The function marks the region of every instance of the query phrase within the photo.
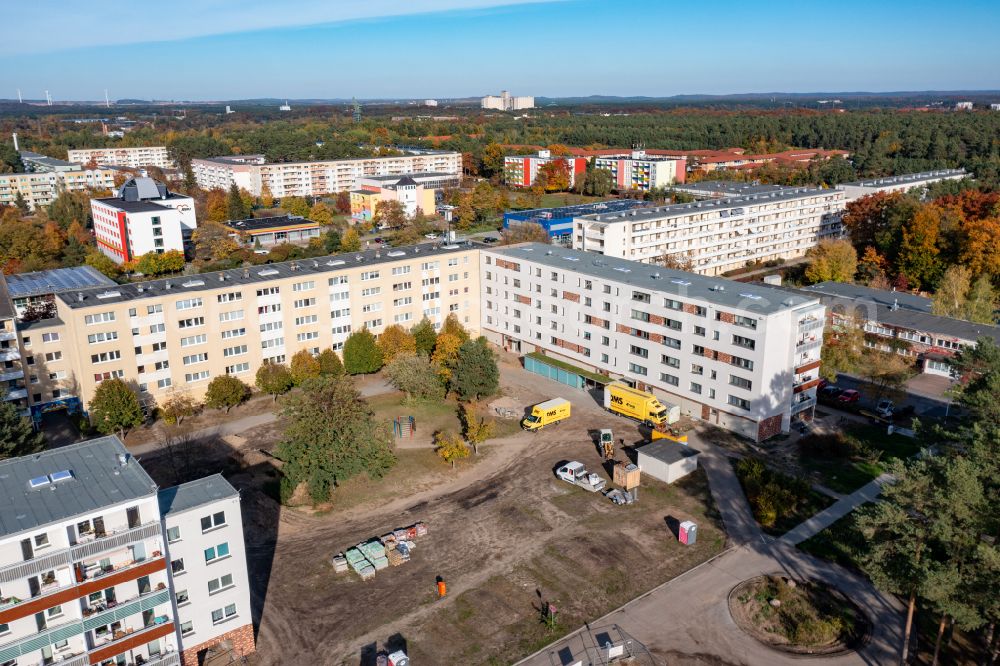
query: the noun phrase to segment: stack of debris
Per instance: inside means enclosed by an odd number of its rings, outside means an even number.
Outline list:
[[[335,573],[342,573],[352,568],[364,581],[372,578],[376,572],[392,566],[399,566],[408,561],[415,546],[415,539],[428,533],[425,523],[419,522],[409,527],[395,530],[378,538],[367,541],[334,556],[332,562]]]

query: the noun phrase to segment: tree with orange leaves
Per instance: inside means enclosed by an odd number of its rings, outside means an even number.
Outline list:
[[[959,261],[971,270],[973,275],[988,274],[992,276],[1000,275],[1000,219],[995,215],[979,219],[972,219],[966,218],[960,222],[958,245],[959,249]]]
[[[569,189],[570,185],[570,172],[568,162],[562,159],[547,162],[538,168],[537,181],[545,191],[564,191]]]
[[[906,275],[913,288],[927,287],[937,283],[943,271],[938,244],[942,218],[942,209],[933,204],[925,204],[918,209],[913,216],[902,228],[902,238],[897,263],[899,272]]]
[[[879,192],[859,198],[846,204],[843,222],[849,233],[852,243],[858,248],[872,246],[882,251],[880,240],[890,228],[892,222],[890,213],[893,205],[898,203],[903,195],[897,192],[892,193]]]

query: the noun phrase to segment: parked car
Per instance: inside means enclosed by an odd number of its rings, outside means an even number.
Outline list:
[[[859,402],[861,398],[861,394],[859,391],[852,389],[848,389],[839,394],[837,398],[837,402],[843,404],[853,404]]]
[[[437,239],[440,235],[434,232],[432,232],[430,233],[425,234],[425,238],[432,240]]]
[[[892,400],[887,399],[883,399],[878,402],[875,411],[877,415],[883,418],[888,418],[892,416],[894,411],[894,404]]]
[[[381,237],[375,237],[372,242],[376,243],[377,244],[381,244],[385,242],[385,240]]]
[[[834,385],[827,385],[818,390],[818,396],[820,400],[835,400],[844,390]]]
[[[499,238],[491,236],[487,236],[487,237],[482,238],[482,242],[484,243],[491,244],[499,242]]]

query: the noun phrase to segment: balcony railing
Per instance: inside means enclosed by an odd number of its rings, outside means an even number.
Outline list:
[[[816,404],[816,400],[813,396],[803,400],[794,400],[791,409],[791,413],[794,414],[813,406]]]
[[[814,340],[805,340],[801,341],[796,344],[796,351],[801,353],[809,351],[818,348],[822,345],[822,340],[818,338]]]
[[[126,602],[120,603],[114,607],[101,612],[95,613],[81,620],[82,627],[81,631],[88,631],[115,621],[119,621],[131,616],[153,608],[169,601],[169,589],[162,589],[136,598]]]
[[[170,652],[159,657],[146,661],[143,666],[180,666],[180,660],[179,653],[175,652]]]
[[[824,323],[823,319],[819,317],[806,317],[799,321],[798,330],[801,332],[807,332],[819,329],[823,327]]]
[[[68,548],[44,556],[27,561],[9,565],[0,569],[0,584],[16,582],[34,575],[55,569],[71,563],[70,552]]]
[[[82,544],[70,548],[73,561],[78,561],[96,556],[109,551],[122,548],[135,543],[160,536],[161,528],[159,522],[152,522],[134,528],[130,528],[100,537]]]

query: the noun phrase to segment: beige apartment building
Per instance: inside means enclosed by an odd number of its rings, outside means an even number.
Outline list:
[[[176,163],[171,159],[166,146],[138,146],[134,147],[119,147],[72,149],[68,151],[68,161],[86,164],[93,162],[99,165],[118,166],[136,168],[152,166],[167,169],[177,167]]]
[[[89,169],[78,168],[73,170],[17,173],[0,173],[0,206],[15,205],[19,192],[31,210],[35,210],[39,207],[48,205],[64,190],[72,191],[95,190],[111,190],[114,186],[114,170],[105,168]]]
[[[200,399],[212,378],[224,374],[236,375],[252,386],[257,370],[265,360],[287,363],[297,351],[340,350],[351,332],[366,327],[377,335],[392,323],[411,328],[426,315],[438,328],[450,313],[475,335],[480,329],[478,249],[468,246],[426,244],[391,250],[376,250],[109,287],[105,286],[56,294],[57,318],[33,323],[21,335],[38,383],[30,385],[33,404],[76,395],[87,405],[100,381],[114,376],[137,384],[144,398],[161,401],[180,390]]]

